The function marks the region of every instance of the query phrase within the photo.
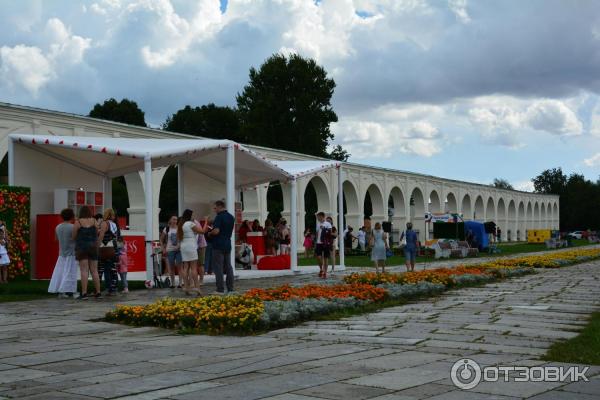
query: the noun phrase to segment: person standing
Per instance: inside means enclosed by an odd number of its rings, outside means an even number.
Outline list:
[[[8,271],[10,263],[9,253],[8,255],[9,238],[6,226],[4,221],[0,221],[0,283],[8,284]]]
[[[268,218],[265,222],[264,233],[265,237],[265,241],[266,253],[270,255],[277,255],[277,246],[278,244],[276,240],[277,234],[277,229],[273,225],[272,221]]]
[[[385,261],[387,256],[386,254],[388,246],[387,243],[387,233],[383,231],[381,223],[377,222],[372,232],[371,241],[371,259],[374,263],[376,271],[376,273],[379,273],[379,267],[381,264],[382,272],[385,273]]]
[[[214,219],[213,228],[208,234],[213,238],[212,245],[212,267],[215,274],[216,284],[216,290],[217,294],[224,294],[224,282],[223,274],[227,275],[225,282],[228,292],[233,292],[234,288],[234,275],[231,263],[231,239],[235,223],[235,218],[226,210],[224,201],[219,200],[215,202],[214,209],[217,215]]]
[[[331,251],[332,239],[331,233],[332,229],[332,225],[325,219],[325,215],[322,211],[317,213],[316,240],[316,246],[315,253],[319,262],[320,269],[319,276],[321,278],[326,279],[327,275],[328,263]]]
[[[160,242],[162,245],[162,251],[166,256],[168,273],[170,277],[170,288],[175,288],[175,273],[178,272],[179,278],[179,283],[178,287],[182,286],[182,280],[181,268],[182,260],[179,241],[177,237],[178,225],[178,217],[174,215],[169,218],[167,227],[164,228],[160,238]]]
[[[206,252],[208,244],[204,234],[198,234],[197,242],[198,248],[198,270],[199,284],[203,285],[204,281],[205,271],[206,256]],[[208,225],[208,216],[206,216],[202,222],[195,222],[199,225],[202,232],[206,232]]]
[[[313,248],[313,235],[310,228],[306,228],[304,232],[304,240],[303,244],[305,251],[305,258],[308,258]]]
[[[73,227],[74,213],[72,209],[67,208],[62,210],[60,214],[63,222],[56,226],[55,231],[55,237],[59,244],[59,255],[53,271],[48,290],[49,293],[58,293],[59,298],[72,297],[77,288],[77,262],[75,258],[75,242],[72,237]]]
[[[207,219],[206,224],[203,228],[206,233],[203,235],[205,239],[207,245],[205,251],[205,275],[213,275],[212,262],[212,238],[208,234],[212,229],[212,225],[213,221],[211,219]]]
[[[358,243],[360,250],[364,252],[366,249],[366,235],[365,228],[364,226],[360,228],[358,233],[357,235]]]
[[[93,217],[90,208],[86,206],[82,206],[79,212],[79,217],[73,226],[72,237],[75,241],[75,254],[79,264],[81,276],[81,292],[78,299],[83,300],[88,300],[88,275],[91,270],[95,291],[95,298],[101,297],[101,288],[98,270],[98,232],[95,219]]]
[[[418,243],[417,233],[413,230],[413,226],[411,222],[406,223],[406,230],[403,234],[407,243],[404,247],[404,252],[407,271],[414,272]]]
[[[200,291],[198,281],[197,265],[198,257],[198,248],[196,234],[204,234],[201,227],[197,226],[194,222],[192,210],[186,209],[183,213],[178,222],[177,238],[180,244],[180,248],[183,268],[182,268],[185,294],[189,295],[193,291],[200,296]]]
[[[332,261],[331,268],[332,266],[331,272],[332,276],[334,274],[334,270],[336,262],[336,255],[338,247],[337,248],[338,238],[338,233],[337,228],[334,226],[333,219],[331,216],[327,217],[327,221],[331,226],[331,263]]]
[[[103,220],[100,224],[99,236],[100,240],[99,265],[99,271],[100,277],[103,273],[108,297],[116,294],[118,281],[117,264],[117,240],[120,235],[117,224],[114,222],[115,214],[113,209],[109,208],[104,211]]]
[[[287,224],[286,220],[282,218],[279,223],[278,231],[279,235],[279,240],[280,254],[289,254],[290,246],[290,229]]]

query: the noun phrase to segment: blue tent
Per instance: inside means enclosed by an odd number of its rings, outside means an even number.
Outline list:
[[[488,248],[489,244],[488,236],[485,230],[484,224],[480,222],[472,221],[465,221],[465,234],[467,235],[470,229],[473,234],[477,242],[478,247],[481,252],[484,249]]]

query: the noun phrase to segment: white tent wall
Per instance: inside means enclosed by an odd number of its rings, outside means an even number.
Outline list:
[[[14,146],[14,185],[31,187],[31,224],[30,237],[32,261],[32,274],[35,274],[36,256],[36,243],[35,239],[36,229],[36,214],[54,214],[54,190],[61,188],[76,189],[80,187],[87,191],[103,191],[103,177],[74,166],[68,163],[49,156],[41,152],[25,146]],[[30,173],[33,166],[38,173]],[[55,238],[48,238],[49,241]]]
[[[183,205],[184,209],[188,208],[194,210],[197,218],[200,219],[208,215],[214,214],[213,209],[213,203],[217,200],[224,199],[226,195],[226,185],[218,181],[198,172],[191,167],[184,164],[183,182],[184,184],[184,200]],[[233,214],[235,210],[228,210]]]

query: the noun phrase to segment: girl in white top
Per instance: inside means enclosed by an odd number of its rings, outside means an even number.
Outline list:
[[[8,252],[9,239],[6,226],[4,222],[0,220],[0,283],[8,283],[8,269],[10,264],[10,260]]]
[[[193,290],[200,296],[197,267],[198,255],[197,234],[205,234],[204,230],[193,222],[193,210],[186,209],[180,218],[178,224],[177,236],[179,241],[182,260],[182,269],[185,293],[190,295]]]
[[[177,272],[179,276],[179,283],[178,287],[181,287],[183,284],[181,272],[181,265],[182,261],[179,242],[177,238],[178,224],[178,216],[172,215],[168,222],[168,226],[164,228],[163,232],[161,233],[160,242],[162,246],[162,252],[166,259],[167,270],[170,277],[170,288],[175,288],[175,273]]]

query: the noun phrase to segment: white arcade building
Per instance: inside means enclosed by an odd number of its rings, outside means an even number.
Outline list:
[[[542,228],[559,229],[559,196],[499,189],[486,185],[352,163],[343,163],[342,181],[338,182],[338,172],[330,161],[311,156],[285,151],[248,145],[242,147],[255,157],[254,180],[249,178],[235,186],[234,199],[243,203],[243,219],[257,219],[263,222],[269,213],[268,195],[269,181],[279,180],[283,193],[283,216],[293,222],[292,209],[296,210],[297,223],[295,227],[296,246],[301,246],[306,211],[305,200],[307,195],[316,195],[317,207],[337,220],[339,208],[338,187],[343,187],[344,223],[357,228],[363,225],[364,217],[369,216],[373,222],[390,220],[396,230],[400,230],[410,220],[420,232],[426,232],[425,213],[462,213],[464,220],[493,221],[502,229],[502,240],[525,240],[525,230]],[[11,143],[10,136],[29,135],[44,137],[82,137],[99,144],[98,138],[159,139],[199,140],[197,137],[90,118],[66,113],[0,103],[0,158],[6,157]],[[156,228],[158,223],[160,184],[170,162],[154,162],[150,176],[124,165],[121,171],[112,167],[110,176],[125,176],[130,206],[128,210],[130,230],[149,231],[155,240],[159,229],[146,229],[149,222]],[[220,167],[223,180],[213,173],[215,165],[204,165],[198,160],[185,169],[185,191],[181,191],[180,206],[193,208],[199,215],[209,214],[213,200],[226,197],[225,162]],[[89,175],[83,173],[79,182],[76,176],[61,175],[65,160],[55,159],[53,179],[48,179],[43,172],[32,177],[32,216],[53,211],[51,204],[57,179],[64,179],[64,185],[87,188]],[[106,204],[110,204],[110,187],[99,180],[98,187],[89,189],[105,191]],[[260,158],[267,170],[278,172],[260,177]],[[146,203],[153,205],[151,215],[146,215]],[[299,163],[295,168],[289,161],[312,161],[312,163]],[[42,153],[27,153],[29,157],[44,157]],[[152,193],[146,193],[144,187],[152,187]],[[18,161],[20,169],[29,165]],[[292,202],[292,185],[296,194]],[[85,167],[85,158],[81,160],[81,167]],[[288,179],[295,174],[298,179]],[[285,172],[277,171],[280,166]]]

